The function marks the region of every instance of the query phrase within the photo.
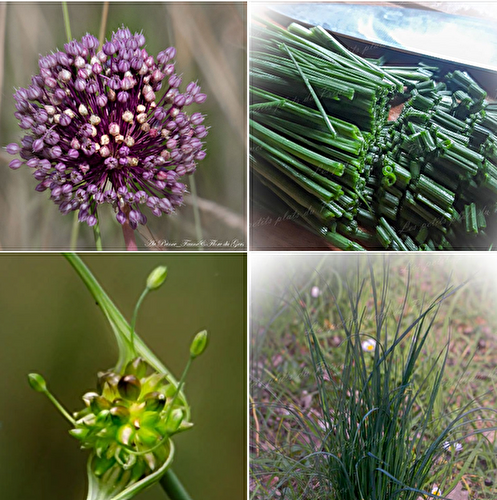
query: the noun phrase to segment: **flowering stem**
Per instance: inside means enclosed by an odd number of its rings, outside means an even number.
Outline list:
[[[97,221],[95,225],[93,227],[93,231],[95,240],[95,244],[97,251],[101,251],[103,250],[101,241],[101,237],[97,212],[95,209],[95,214],[97,217]]]
[[[70,25],[68,9],[67,2],[63,1],[62,4],[63,13],[65,29],[68,41],[69,43],[72,39],[71,29]]]
[[[72,229],[71,233],[70,248],[71,251],[75,251],[77,246],[78,235],[79,231],[79,227],[78,212],[76,211],[75,210],[74,215]]]
[[[130,210],[128,205],[124,205],[122,210],[126,217],[126,221],[122,225],[123,235],[125,242],[127,252],[128,251],[134,251],[138,250],[136,243],[135,234],[132,228],[129,223],[129,214]]]
[[[191,498],[180,481],[171,468],[168,468],[165,473],[161,478],[160,483],[163,489],[168,496],[172,500],[191,500]]]
[[[169,406],[165,419],[166,425],[167,423],[169,418],[173,407],[179,394],[181,391],[188,372],[190,368],[192,361],[194,358],[190,355],[189,359],[185,368],[182,374],[172,401]]]
[[[135,334],[135,328],[138,311],[144,299],[150,290],[147,286],[142,293],[136,304],[133,315],[131,325],[131,345],[133,352],[133,356],[135,356],[134,340]]]
[[[108,1],[103,3],[103,6],[101,22],[99,34],[99,49],[101,49],[103,45],[107,20],[109,8],[109,3]]]
[[[200,216],[200,211],[199,211],[197,195],[195,179],[194,178],[194,174],[192,174],[190,180],[190,184],[193,204],[194,218],[195,225],[196,237],[199,243],[202,239],[202,230]],[[203,249],[200,245],[198,250],[202,251]]]

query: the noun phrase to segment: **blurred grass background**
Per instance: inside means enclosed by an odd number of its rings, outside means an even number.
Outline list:
[[[246,243],[246,112],[246,3],[192,3],[160,2],[154,3],[110,2],[107,23],[106,38],[124,24],[133,32],[143,31],[146,38],[146,50],[153,55],[173,44],[177,48],[176,71],[184,76],[182,88],[189,82],[197,80],[208,97],[203,105],[189,107],[190,112],[199,111],[208,115],[205,124],[211,128],[207,139],[207,158],[199,163],[195,177],[204,240],[235,241],[234,246],[220,249],[242,249]],[[66,40],[61,3],[23,3],[0,3],[0,145],[4,147],[11,142],[18,142],[23,135],[13,114],[15,110],[12,94],[15,88],[29,86],[32,76],[38,72],[38,57],[62,48]],[[53,202],[49,201],[47,192],[38,194],[34,189],[37,183],[26,167],[16,172],[7,167],[12,157],[2,148],[0,155],[0,248],[30,250],[69,249],[73,213],[63,217]],[[138,229],[145,239],[165,240],[180,245],[187,239],[197,243],[191,196],[185,196],[185,204],[174,216],[157,218],[147,212],[148,227]],[[72,36],[79,39],[88,31],[98,37],[103,7],[101,2],[80,3],[68,2]],[[121,228],[108,204],[101,208],[101,230],[104,249],[124,249]],[[77,249],[95,249],[92,230],[81,223]],[[146,248],[141,238],[137,237],[139,248]],[[190,187],[190,176],[182,179]]]
[[[112,330],[79,277],[62,256],[55,254],[0,254],[0,275],[5,286],[0,288],[0,312],[3,322],[0,337],[0,498],[7,500],[83,500],[86,496],[86,463],[88,455],[68,433],[69,426],[47,399],[30,388],[27,381],[27,373],[39,372],[45,377],[50,389],[71,412],[84,406],[80,396],[95,387],[97,371],[115,366],[117,351]],[[199,330],[209,330],[210,342],[205,353],[195,361],[189,374],[185,389],[192,411],[193,429],[175,437],[176,453],[172,467],[195,500],[232,500],[246,498],[246,258],[243,254],[155,254],[86,254],[81,257],[129,321],[148,274],[157,265],[168,265],[168,278],[162,288],[150,294],[142,305],[137,322],[137,332],[178,378],[186,364],[191,340]],[[141,500],[165,500],[166,494],[156,485],[137,497]]]

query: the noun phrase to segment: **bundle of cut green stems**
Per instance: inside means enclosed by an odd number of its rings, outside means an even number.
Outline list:
[[[491,237],[486,234],[487,220],[497,210],[497,106],[485,103],[486,92],[466,73],[456,70],[437,83],[435,77],[438,69],[421,64],[416,67],[395,67],[383,65],[381,60],[367,60],[349,51],[320,26],[308,29],[294,23],[286,29],[261,19],[260,24],[253,27],[250,59],[251,97],[250,113],[251,163],[253,174],[299,216],[299,221],[340,249],[351,250],[379,247],[395,250],[449,250],[455,247],[473,249],[491,246]],[[404,104],[398,120],[387,121],[392,99]]]

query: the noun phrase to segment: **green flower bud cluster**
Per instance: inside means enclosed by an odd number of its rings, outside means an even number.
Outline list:
[[[179,398],[175,398],[176,387],[168,383],[162,375],[156,372],[146,375],[150,371],[146,362],[139,357],[128,363],[122,375],[110,371],[98,373],[98,392],[89,392],[82,397],[86,407],[74,415],[77,425],[69,433],[79,440],[82,448],[93,450],[95,454],[94,471],[97,477],[116,466],[131,472],[133,480],[137,480],[159,468],[166,459],[169,452],[168,438],[178,432],[189,428],[194,424],[184,421],[184,413]]]

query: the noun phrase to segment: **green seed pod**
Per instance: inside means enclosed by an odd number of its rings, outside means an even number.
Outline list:
[[[137,431],[137,437],[141,443],[147,446],[147,447],[151,447],[155,445],[159,442],[162,437],[159,433],[152,429],[144,427]]]
[[[167,276],[167,267],[163,266],[159,266],[153,270],[149,275],[147,279],[146,285],[149,290],[155,290],[159,288],[164,282]]]
[[[99,392],[103,391],[106,382],[110,387],[117,387],[120,377],[119,375],[111,371],[106,371],[104,372],[99,372],[97,375],[97,388]]]
[[[198,333],[194,338],[190,347],[190,353],[192,358],[195,358],[203,353],[207,345],[207,331],[205,330]]]
[[[125,399],[136,401],[139,397],[141,390],[141,384],[137,377],[133,375],[126,375],[119,380],[118,387],[119,394]]]
[[[91,402],[94,398],[99,396],[99,394],[95,392],[86,392],[82,397],[82,398],[84,402],[87,407],[90,407]]]
[[[137,357],[128,363],[125,369],[125,375],[135,375],[139,379],[143,378],[146,374],[147,368],[147,364],[143,358]]]
[[[92,411],[95,415],[97,415],[103,410],[109,410],[112,406],[110,402],[105,398],[101,396],[97,395],[97,396],[93,397],[90,402],[90,407]]]
[[[35,373],[32,373],[28,375],[28,380],[30,385],[35,391],[40,392],[42,393],[47,392],[47,388],[45,379],[40,375]]]
[[[146,410],[150,411],[161,412],[165,405],[166,397],[162,393],[155,391],[147,394],[144,398],[145,406]]]
[[[142,415],[139,420],[140,422],[140,427],[142,428],[144,427],[153,428],[160,422],[161,418],[159,413],[155,411],[145,411]]]
[[[75,428],[77,429],[73,429],[69,430],[69,434],[76,438],[76,439],[81,440],[85,439],[89,432],[89,429],[79,428]]]
[[[111,421],[111,415],[110,410],[104,409],[105,410],[101,410],[97,417],[97,421],[96,421],[98,425],[106,424]]]
[[[127,446],[129,446],[133,439],[135,434],[135,431],[132,425],[128,424],[122,426],[118,429],[116,437],[119,442]]]
[[[130,403],[130,402],[124,399],[120,398],[117,398],[112,401],[112,406],[123,406],[127,408],[129,407]]]
[[[130,415],[128,408],[121,406],[115,406],[110,409],[110,412],[113,423],[117,425],[122,424],[128,422]]]
[[[181,409],[176,409],[171,412],[171,413],[168,420],[166,428],[166,432],[169,434],[173,434],[173,433],[177,432],[184,417],[183,412]]]

